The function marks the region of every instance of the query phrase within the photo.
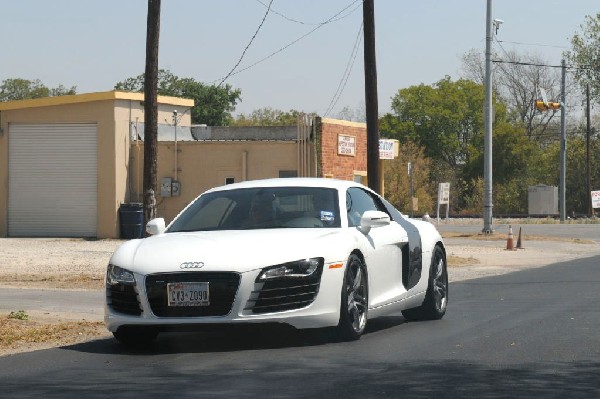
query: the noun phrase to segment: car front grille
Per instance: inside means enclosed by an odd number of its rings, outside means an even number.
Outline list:
[[[256,288],[253,292],[246,308],[256,314],[260,314],[299,309],[309,306],[315,299],[319,290],[322,268],[319,268],[317,272],[313,276],[306,278],[285,278],[274,280],[268,280],[264,283],[256,283]]]
[[[140,315],[142,311],[137,293],[134,285],[114,284],[109,286],[108,290],[109,302],[112,309],[116,312],[132,315]]]
[[[228,314],[231,310],[238,288],[240,280],[240,275],[236,273],[226,272],[187,272],[183,273],[167,273],[150,275],[146,277],[146,292],[151,309],[154,315],[161,317],[191,317],[214,316],[223,316]],[[182,307],[172,306],[168,306],[167,288],[167,284],[178,282],[209,282],[209,291],[210,305],[206,306],[186,306]]]

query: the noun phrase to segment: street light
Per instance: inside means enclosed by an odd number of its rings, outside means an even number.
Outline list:
[[[494,232],[492,224],[493,205],[492,200],[492,80],[491,57],[491,47],[494,27],[497,35],[499,27],[504,21],[500,19],[496,19],[492,21],[492,0],[487,0],[486,23],[486,39],[485,62],[485,93],[484,116],[484,213],[484,224],[482,232],[485,234],[490,234]]]

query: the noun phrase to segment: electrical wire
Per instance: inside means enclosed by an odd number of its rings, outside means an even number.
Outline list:
[[[305,34],[284,46],[274,52],[251,64],[245,67],[234,72],[230,72],[225,78],[221,79],[217,79],[209,83],[213,84],[219,81],[223,82],[225,80],[230,76],[234,76],[251,68],[267,60],[280,53],[316,31],[326,25],[333,22],[337,21],[350,15],[358,9],[362,4],[362,0],[354,0],[354,1],[330,18],[317,26]],[[339,15],[343,13],[347,10],[354,5],[360,2],[361,4],[355,7],[342,17],[336,19]]]
[[[556,65],[542,64],[514,61],[496,60],[492,60],[493,63],[499,63],[528,66],[544,67],[555,68],[562,68],[562,65]],[[566,66],[567,69],[576,70],[600,70],[599,68],[591,65],[581,65],[579,66]],[[501,43],[527,44],[526,43],[512,42],[501,41],[496,38],[494,38],[499,47],[501,48],[507,58],[510,58],[509,54],[504,48]],[[567,48],[565,47],[555,46],[547,45],[548,47]]]
[[[235,65],[227,75],[220,82],[217,87],[220,87],[226,79],[230,77],[237,67],[238,67],[246,53],[246,52],[256,37],[258,33],[262,27],[271,9],[271,6],[274,0],[271,0],[264,15],[262,20],[259,25],[254,34],[245,48],[242,53],[239,59]]]
[[[363,25],[362,22],[358,31],[352,51],[344,72],[333,97],[330,102],[328,108],[324,114],[325,118],[330,113],[337,103],[346,86],[348,80],[354,64],[362,38],[361,33],[363,29]]]
[[[569,49],[569,47],[555,45],[551,45],[538,43],[528,43],[509,41],[497,41],[500,42],[511,44],[521,45],[532,46],[547,47],[563,49]]]
[[[530,66],[544,67],[555,68],[562,68],[562,65],[558,65],[542,64],[523,62],[515,61],[510,61],[500,60],[496,59],[491,61],[494,63],[499,63],[519,65]],[[566,69],[573,70],[589,70],[600,71],[600,68],[591,65],[587,65],[573,66],[565,65]]]
[[[329,21],[328,20],[321,22],[315,23],[311,23],[298,20],[295,19],[287,16],[271,8],[271,12],[291,22],[299,24],[304,25],[314,26],[324,24],[324,23],[335,22],[342,19],[346,17],[353,12],[353,10],[348,14],[342,16],[336,19]],[[263,1],[259,0],[254,0],[259,3],[265,7],[267,7],[267,6]]]

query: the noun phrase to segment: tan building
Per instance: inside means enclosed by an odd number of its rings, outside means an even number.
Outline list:
[[[142,202],[143,160],[143,94],[115,91],[0,103],[0,237],[23,237],[46,236],[117,238],[122,235],[122,222],[119,218],[119,209],[129,204]],[[157,183],[157,214],[170,222],[195,196],[210,188],[233,182],[276,177],[319,176],[366,182],[366,124],[320,118],[300,118],[297,126],[279,127],[220,127],[192,126],[188,110],[193,104],[192,100],[159,96],[159,120]],[[179,111],[177,126],[172,125],[174,109]]]
[[[128,175],[131,125],[137,120],[143,121],[143,95],[139,93],[112,92],[105,92],[0,103],[0,236],[63,236],[108,238],[119,236],[118,212],[120,204],[128,200]],[[171,119],[173,108],[178,108],[182,114],[194,101],[180,98],[159,97],[159,121]],[[181,124],[190,126],[190,113],[184,115]]]

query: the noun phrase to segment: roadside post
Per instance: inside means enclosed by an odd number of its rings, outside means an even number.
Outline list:
[[[438,194],[437,217],[437,224],[439,224],[440,216],[440,205],[446,205],[446,222],[448,221],[449,213],[449,207],[450,185],[448,181],[443,183],[439,183],[438,190]]]

